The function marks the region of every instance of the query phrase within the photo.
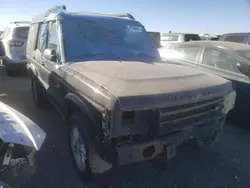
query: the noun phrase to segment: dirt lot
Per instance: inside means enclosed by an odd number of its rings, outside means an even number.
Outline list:
[[[120,169],[120,173],[113,176],[112,184],[114,188],[137,187],[149,188],[154,187],[164,188],[169,187],[200,187],[204,188],[229,187],[249,187],[250,183],[250,133],[233,126],[226,125],[224,131],[220,139],[213,147],[200,150],[193,150],[187,146],[183,146],[178,148],[176,157],[169,161],[166,170],[157,170],[151,167],[150,163],[143,163],[124,167]],[[42,110],[37,109],[33,103],[30,88],[30,83],[28,77],[14,77],[6,79],[1,88],[2,92],[0,99],[21,112],[40,125],[43,130],[47,133],[47,138],[37,157],[37,167],[36,172],[32,178],[22,187],[28,188],[71,187],[77,188],[88,187],[97,187],[97,182],[87,185],[83,184],[76,175],[72,166],[70,158],[68,154],[67,141],[67,130],[63,120],[52,106]]]

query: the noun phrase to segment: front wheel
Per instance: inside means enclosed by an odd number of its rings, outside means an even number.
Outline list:
[[[91,140],[88,129],[86,128],[88,127],[90,122],[86,120],[82,116],[82,114],[78,113],[76,113],[69,118],[68,125],[69,129],[68,134],[70,150],[75,168],[81,179],[85,182],[89,181],[92,178],[93,174],[91,171],[89,159],[90,158]]]

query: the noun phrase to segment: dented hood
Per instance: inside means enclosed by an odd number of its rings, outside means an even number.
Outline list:
[[[156,105],[161,105],[165,102],[176,102],[176,95],[182,100],[191,100],[197,96],[202,97],[201,95],[216,95],[225,93],[232,89],[232,85],[230,81],[186,66],[174,64],[156,63],[135,62],[127,61],[87,61],[70,64],[69,68],[85,76],[106,89],[119,99],[120,104],[124,107],[142,107]]]
[[[34,147],[38,151],[41,147],[45,139],[46,135],[44,131],[41,128],[28,118],[19,112],[7,105],[2,102],[0,102],[0,137],[3,141],[4,142],[9,143],[20,144],[25,146]]]

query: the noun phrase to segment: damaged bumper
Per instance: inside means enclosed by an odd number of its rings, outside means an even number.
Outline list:
[[[175,148],[191,139],[207,138],[208,139],[216,139],[217,135],[221,132],[223,124],[224,126],[225,117],[222,117],[220,120],[213,124],[208,123],[201,126],[196,126],[188,127],[176,132],[172,133],[168,135],[162,136],[152,141],[136,144],[124,146],[117,148],[117,154],[118,152],[117,161],[119,166],[122,165],[140,162],[150,160],[156,157],[161,154],[165,153],[167,157],[166,160],[173,157],[175,154]]]

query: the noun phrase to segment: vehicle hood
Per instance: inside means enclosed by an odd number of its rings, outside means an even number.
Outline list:
[[[98,84],[110,92],[115,96],[120,99],[120,103],[123,103],[124,106],[131,106],[133,102],[137,105],[145,103],[152,105],[155,104],[161,104],[167,101],[166,97],[168,96],[168,102],[174,102],[173,96],[182,95],[188,96],[191,100],[193,96],[203,95],[207,97],[209,95],[216,95],[228,92],[233,89],[231,82],[225,79],[209,74],[200,71],[183,65],[159,63],[153,63],[122,61],[124,62],[116,61],[88,61],[86,62],[80,62],[69,65],[70,68]],[[138,98],[140,102],[129,100],[133,95],[133,98],[140,97]],[[183,98],[185,96],[179,96]]]
[[[0,138],[1,138],[3,142],[10,143],[19,144],[30,147],[34,147],[37,151],[38,150],[40,149],[45,139],[46,135],[46,134],[41,128],[28,118],[19,112],[7,105],[2,102],[0,102]]]

